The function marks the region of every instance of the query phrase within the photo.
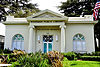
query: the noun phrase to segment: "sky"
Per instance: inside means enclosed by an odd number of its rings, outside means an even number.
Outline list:
[[[61,2],[64,2],[68,0],[31,0],[32,3],[36,3],[40,6],[38,6],[40,10],[43,10],[48,9],[58,13],[60,13],[57,8],[57,6],[61,5]]]
[[[60,10],[59,12],[57,6],[61,5],[61,2],[64,2],[68,0],[31,0],[32,3],[37,3],[38,4],[38,8],[41,10],[43,10],[48,9],[58,13],[60,13]],[[0,35],[5,35],[5,24],[4,26],[1,22],[0,24]]]

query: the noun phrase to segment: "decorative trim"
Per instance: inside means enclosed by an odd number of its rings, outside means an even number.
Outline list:
[[[35,26],[28,26],[29,28],[33,28],[34,30]]]
[[[66,23],[73,23],[71,24],[76,23],[81,24],[85,23],[83,24],[88,24],[95,23],[95,24],[99,22],[97,21],[69,21]]]
[[[56,16],[63,18],[67,18],[67,17],[57,13],[47,9],[45,10],[44,10],[35,14],[31,16],[27,17],[27,19],[39,16],[39,15],[47,13],[50,13]]]
[[[60,28],[66,28],[66,25],[60,25]]]

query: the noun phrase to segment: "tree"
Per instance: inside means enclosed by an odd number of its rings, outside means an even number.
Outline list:
[[[63,13],[67,16],[71,16],[69,17],[73,16],[71,17],[77,16],[84,15],[82,16],[87,15],[92,15],[94,6],[96,2],[96,0],[68,0],[65,2],[60,3],[63,5],[59,6],[58,6],[60,11],[63,10],[62,13]]]
[[[88,15],[92,15],[93,14],[93,10],[95,6],[96,0],[68,0],[65,2],[61,2],[61,4],[62,5],[58,6],[60,11],[62,11],[62,14],[63,12],[65,16],[72,17],[78,16],[82,15],[80,16]],[[95,48],[96,52],[98,49],[100,52],[100,18],[97,19],[99,20],[97,24],[95,24],[94,29],[94,33],[95,37],[94,35],[95,43]],[[99,49],[97,48],[96,39],[96,37],[99,41]],[[100,13],[100,10],[99,11]],[[99,16],[100,16],[100,15],[99,14]]]
[[[30,0],[0,0],[0,21],[3,20],[5,21],[6,19],[6,17],[4,16],[9,15],[14,15],[16,17],[26,17],[32,14],[33,13],[37,12],[40,10],[36,7],[39,5],[30,3]]]
[[[95,41],[96,45],[95,47],[97,48],[94,50],[99,51],[100,51],[100,18],[97,24],[95,24],[94,29],[94,31],[95,37],[94,37],[96,41],[96,37],[97,38],[99,42],[99,46],[98,47],[96,42]]]

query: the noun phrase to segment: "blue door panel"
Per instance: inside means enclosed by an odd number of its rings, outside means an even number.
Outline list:
[[[48,51],[52,51],[52,43],[48,43]]]
[[[44,43],[44,53],[48,52],[47,51],[47,43]]]

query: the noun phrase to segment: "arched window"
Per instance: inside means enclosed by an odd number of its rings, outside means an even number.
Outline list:
[[[85,46],[86,42],[85,44],[85,39],[83,35],[79,34],[76,34],[73,38],[73,49],[75,52],[78,51],[85,51],[86,47]]]
[[[24,37],[22,35],[18,34],[14,36],[12,42],[12,49],[16,49],[23,50],[24,48]]]

